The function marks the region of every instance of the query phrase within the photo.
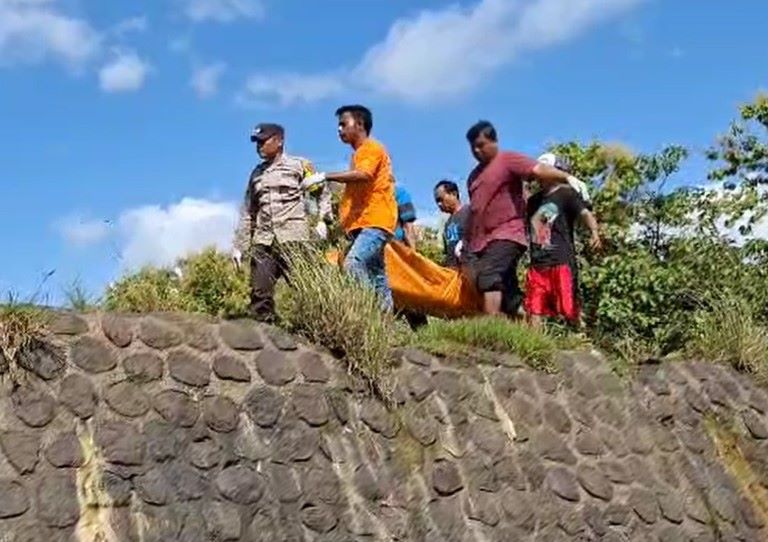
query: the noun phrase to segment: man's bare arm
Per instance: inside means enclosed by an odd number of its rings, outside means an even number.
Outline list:
[[[336,172],[328,173],[324,176],[327,180],[345,184],[351,184],[365,182],[373,182],[373,176],[365,172],[357,170],[350,170],[343,172]]]
[[[599,234],[599,228],[598,223],[593,213],[585,208],[580,215],[581,220],[585,226],[590,230],[590,238],[589,245],[594,250],[599,250],[603,244]]]
[[[570,175],[554,167],[539,162],[533,169],[533,176],[537,179],[546,183],[567,183]]]

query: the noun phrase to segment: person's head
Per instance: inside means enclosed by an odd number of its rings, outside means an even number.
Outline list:
[[[538,157],[538,162],[558,169],[568,174],[572,173],[571,165],[567,158],[560,156],[555,155],[554,153],[549,152],[545,153]]]
[[[563,157],[558,156],[553,153],[547,152],[538,157],[537,161],[542,164],[559,170],[569,174],[571,173],[571,167],[569,161]],[[545,179],[537,179],[538,186],[546,190],[556,189],[561,185],[558,181],[547,176]]]
[[[448,180],[441,180],[435,185],[434,192],[435,201],[441,212],[452,214],[456,212],[461,206],[459,189],[457,184],[455,182]]]
[[[369,136],[373,125],[372,113],[369,109],[361,105],[346,105],[337,109],[335,114],[338,119],[338,130],[339,136],[342,142],[353,145]]]
[[[266,161],[272,161],[283,152],[284,144],[284,130],[282,126],[272,123],[261,123],[256,126],[251,134],[251,142],[255,143],[257,152],[262,159]]]
[[[481,120],[473,125],[467,132],[466,137],[473,155],[477,161],[483,164],[489,163],[498,153],[498,141],[496,129],[489,121]]]

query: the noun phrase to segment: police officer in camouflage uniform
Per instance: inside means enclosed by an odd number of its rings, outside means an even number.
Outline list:
[[[305,176],[313,172],[312,164],[308,160],[284,153],[284,128],[278,124],[262,123],[254,128],[251,138],[262,161],[253,170],[249,178],[235,238],[233,255],[236,265],[240,266],[243,261],[250,261],[250,315],[257,320],[271,322],[275,320],[274,292],[276,281],[287,273],[289,253],[307,244],[311,238],[308,204],[306,194],[301,185]],[[314,236],[325,237],[332,218],[329,189],[319,196],[318,207],[320,216]]]

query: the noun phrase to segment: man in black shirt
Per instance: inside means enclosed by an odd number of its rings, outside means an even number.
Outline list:
[[[540,181],[541,190],[529,199],[527,205],[527,224],[530,242],[531,265],[527,274],[525,306],[531,324],[539,326],[543,316],[562,316],[571,323],[579,321],[580,311],[577,294],[576,259],[573,232],[575,220],[580,218],[590,231],[590,246],[597,251],[601,245],[597,221],[581,195],[568,184]]]
[[[458,186],[455,182],[448,180],[440,180],[434,188],[434,195],[435,201],[440,211],[450,215],[444,227],[443,234],[444,256],[443,265],[447,267],[459,267],[462,248],[462,242],[470,209],[468,205],[462,205]]]

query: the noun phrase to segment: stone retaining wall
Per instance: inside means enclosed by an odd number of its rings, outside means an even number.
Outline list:
[[[374,541],[660,540],[665,541],[768,540],[768,395],[749,380],[725,368],[696,363],[645,367],[630,385],[618,381],[599,358],[584,354],[562,354],[562,371],[553,377],[531,371],[512,356],[499,356],[498,366],[435,358],[416,351],[402,351],[393,409],[369,397],[333,358],[274,329],[243,321],[221,323],[191,316],[157,315],[139,317],[58,313],[51,324],[59,347],[38,349],[17,361],[32,373],[16,387],[20,371],[8,372],[7,362],[0,392],[0,542],[228,541]]]

